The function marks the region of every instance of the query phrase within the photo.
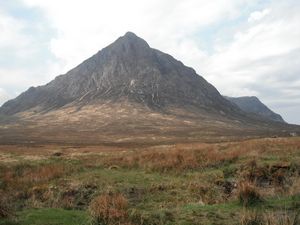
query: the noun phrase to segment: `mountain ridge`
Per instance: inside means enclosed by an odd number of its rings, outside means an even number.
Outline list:
[[[253,113],[257,115],[273,121],[279,122],[286,123],[282,117],[282,116],[274,112],[265,105],[265,104],[261,102],[259,98],[255,96],[249,96],[233,97],[223,96],[230,101],[235,104],[244,111],[248,113]]]

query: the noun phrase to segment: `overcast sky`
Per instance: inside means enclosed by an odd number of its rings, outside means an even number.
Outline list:
[[[58,75],[66,72],[121,36],[130,30],[145,39],[151,46],[170,54],[185,64],[194,68],[201,75],[215,86],[223,95],[234,96],[256,95],[273,110],[281,114],[287,122],[300,124],[300,0],[294,0],[150,0],[6,0],[0,0],[0,105],[9,99],[13,98],[30,87],[45,84]]]

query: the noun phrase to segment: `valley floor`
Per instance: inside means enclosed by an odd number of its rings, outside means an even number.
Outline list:
[[[152,225],[179,224],[183,225],[194,224],[260,224],[279,225],[300,224],[300,137],[293,138],[270,138],[211,144],[198,143],[154,146],[147,147],[73,146],[59,145],[0,145],[0,225],[74,225],[103,224]]]

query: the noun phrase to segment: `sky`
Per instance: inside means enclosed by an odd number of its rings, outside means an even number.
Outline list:
[[[44,85],[58,75],[63,74],[100,50],[128,31],[133,32],[148,42],[150,46],[172,55],[186,65],[192,67],[202,76],[216,87],[222,95],[233,96],[256,96],[269,107],[276,112],[281,114],[286,121],[290,123],[300,124],[300,1],[295,0],[150,0],[8,0],[0,0],[0,105],[6,101],[15,97],[32,86]]]

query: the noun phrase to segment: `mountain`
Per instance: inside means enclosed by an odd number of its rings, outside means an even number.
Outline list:
[[[93,144],[104,143],[170,143],[185,141],[204,141],[228,139],[239,137],[246,138],[252,136],[268,136],[275,133],[285,135],[290,131],[298,128],[273,121],[244,112],[237,106],[220,95],[216,88],[193,70],[171,56],[149,46],[147,42],[132,33],[128,32],[111,44],[67,73],[59,76],[45,86],[32,87],[16,98],[5,103],[0,109],[0,123],[0,143],[49,142]]]
[[[238,111],[235,106],[223,98],[215,88],[200,76],[191,68],[185,66],[171,56],[154,49],[150,48],[146,42],[129,31],[122,37],[106,48],[102,50],[66,74],[58,77],[47,85],[34,88],[32,87],[15,99],[7,102],[0,109],[0,113],[5,114],[14,114],[28,110],[47,111],[59,108],[69,104],[86,105],[96,101],[102,100],[118,101],[126,99],[131,102],[135,102],[143,104],[151,108],[157,108],[162,109],[171,105],[188,107],[192,106],[201,109],[212,110],[216,112],[233,112]]]
[[[253,113],[266,119],[268,119],[274,121],[281,122],[285,123],[285,122],[281,116],[282,115],[280,115],[276,113],[271,110],[256,97],[254,96],[246,96],[242,97],[224,97],[227,99],[238,106],[239,108],[248,113]]]

